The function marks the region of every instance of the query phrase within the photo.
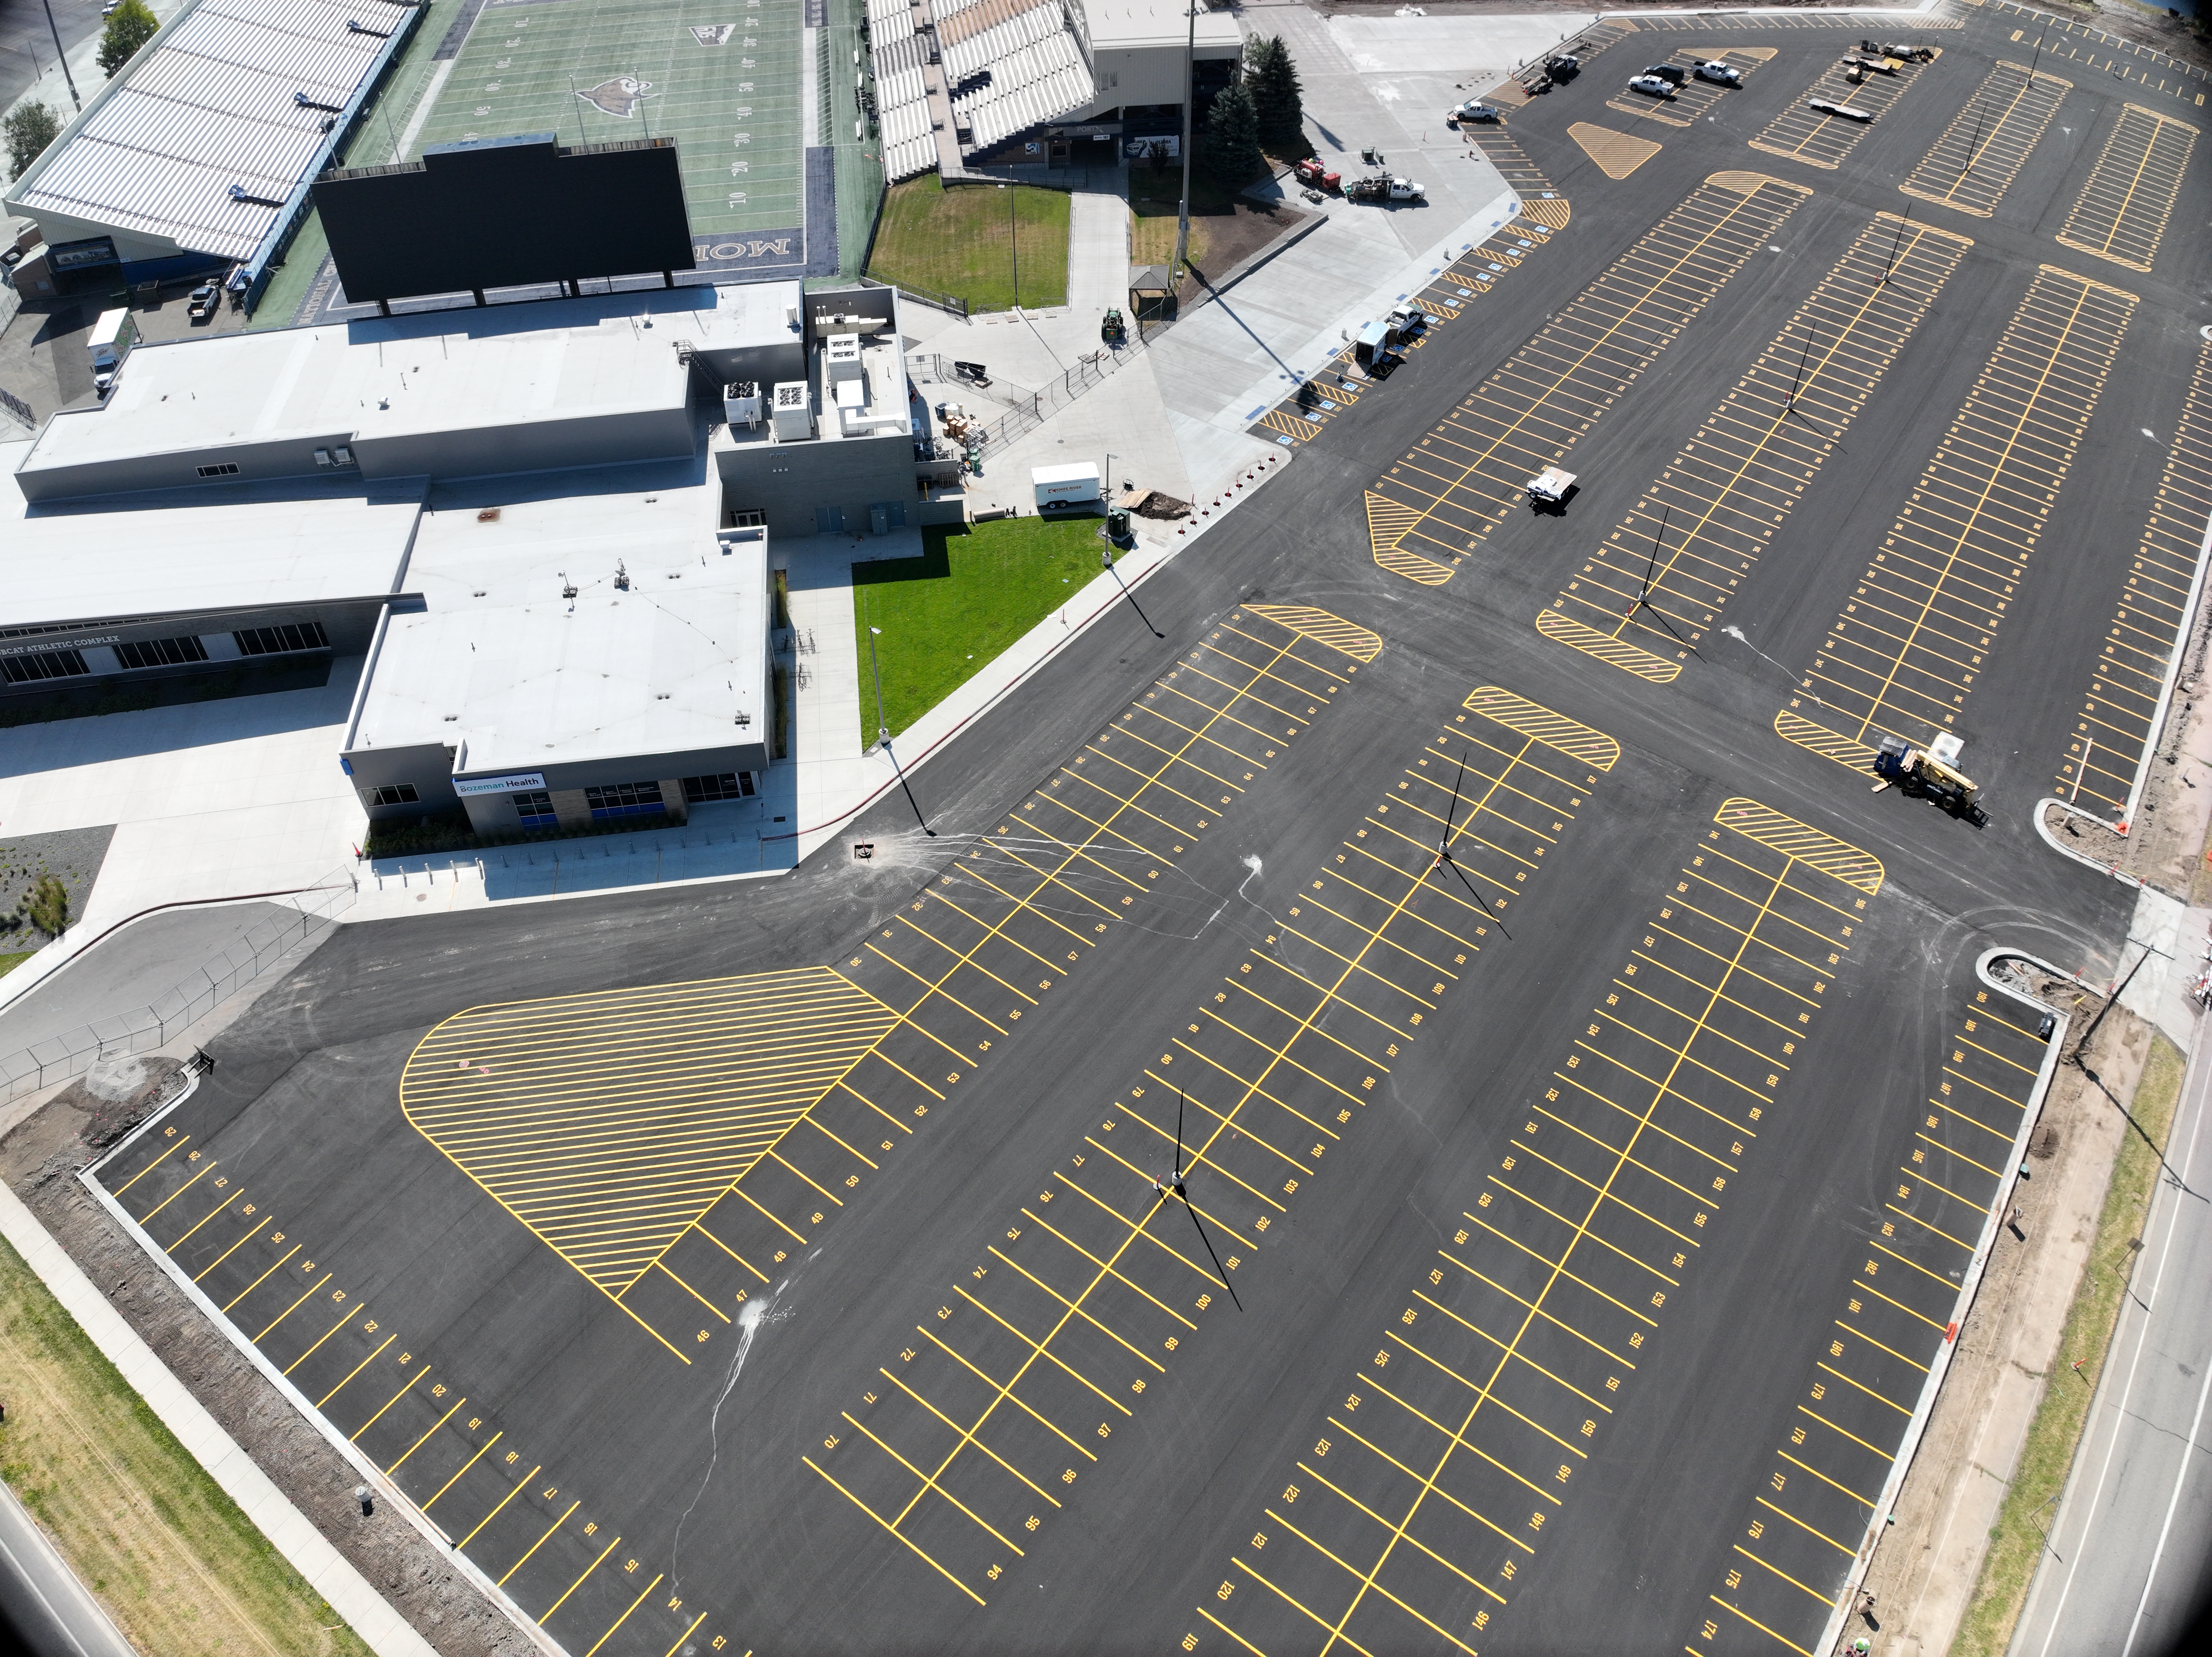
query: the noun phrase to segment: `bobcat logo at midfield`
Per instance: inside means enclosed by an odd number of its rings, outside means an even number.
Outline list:
[[[734,32],[735,24],[720,24],[716,25],[691,26],[689,30],[698,45],[703,47],[724,46]]]
[[[625,75],[610,78],[587,89],[579,89],[574,95],[612,116],[625,119],[635,118],[641,101],[653,91],[653,83],[642,81],[632,76]]]

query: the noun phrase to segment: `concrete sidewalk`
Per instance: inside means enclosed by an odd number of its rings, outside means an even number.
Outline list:
[[[0,1184],[0,1232],[171,1432],[279,1551],[380,1657],[436,1657],[432,1648],[308,1520],[205,1410],[100,1292],[14,1193]]]

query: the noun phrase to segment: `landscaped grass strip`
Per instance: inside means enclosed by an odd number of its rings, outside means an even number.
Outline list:
[[[2119,1308],[2136,1254],[2131,1245],[2141,1236],[2180,1090],[2185,1061],[2179,1049],[2162,1035],[2155,1036],[2129,1109],[2138,1128],[2128,1128],[2114,1167],[2094,1241],[2067,1317],[2057,1357],[1999,1514],[1975,1590],[1951,1649],[1953,1657],[2000,1657],[2008,1647],[2045,1545],[2057,1497],[2068,1477],[2112,1344]]]
[[[4,1380],[7,1419],[0,1429],[0,1472],[126,1636],[139,1650],[173,1657],[252,1652],[307,1657],[368,1653],[368,1648],[281,1555],[161,1422],[7,1242],[0,1240],[0,1380]]]

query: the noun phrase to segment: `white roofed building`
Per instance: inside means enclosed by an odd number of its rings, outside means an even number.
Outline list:
[[[58,294],[113,292],[130,283],[238,264],[257,276],[303,217],[308,185],[342,143],[363,100],[428,9],[409,0],[189,0],[123,70],[91,93],[83,109],[4,195],[7,210],[36,221],[53,258],[32,263]]]

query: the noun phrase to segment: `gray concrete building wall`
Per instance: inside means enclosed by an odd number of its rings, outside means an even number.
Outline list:
[[[726,513],[763,512],[771,537],[806,536],[820,532],[817,509],[831,507],[841,515],[844,532],[864,535],[870,529],[869,508],[875,504],[896,505],[909,524],[921,497],[915,480],[912,439],[901,433],[884,436],[781,443],[763,440],[716,449],[714,458],[723,483]]]

